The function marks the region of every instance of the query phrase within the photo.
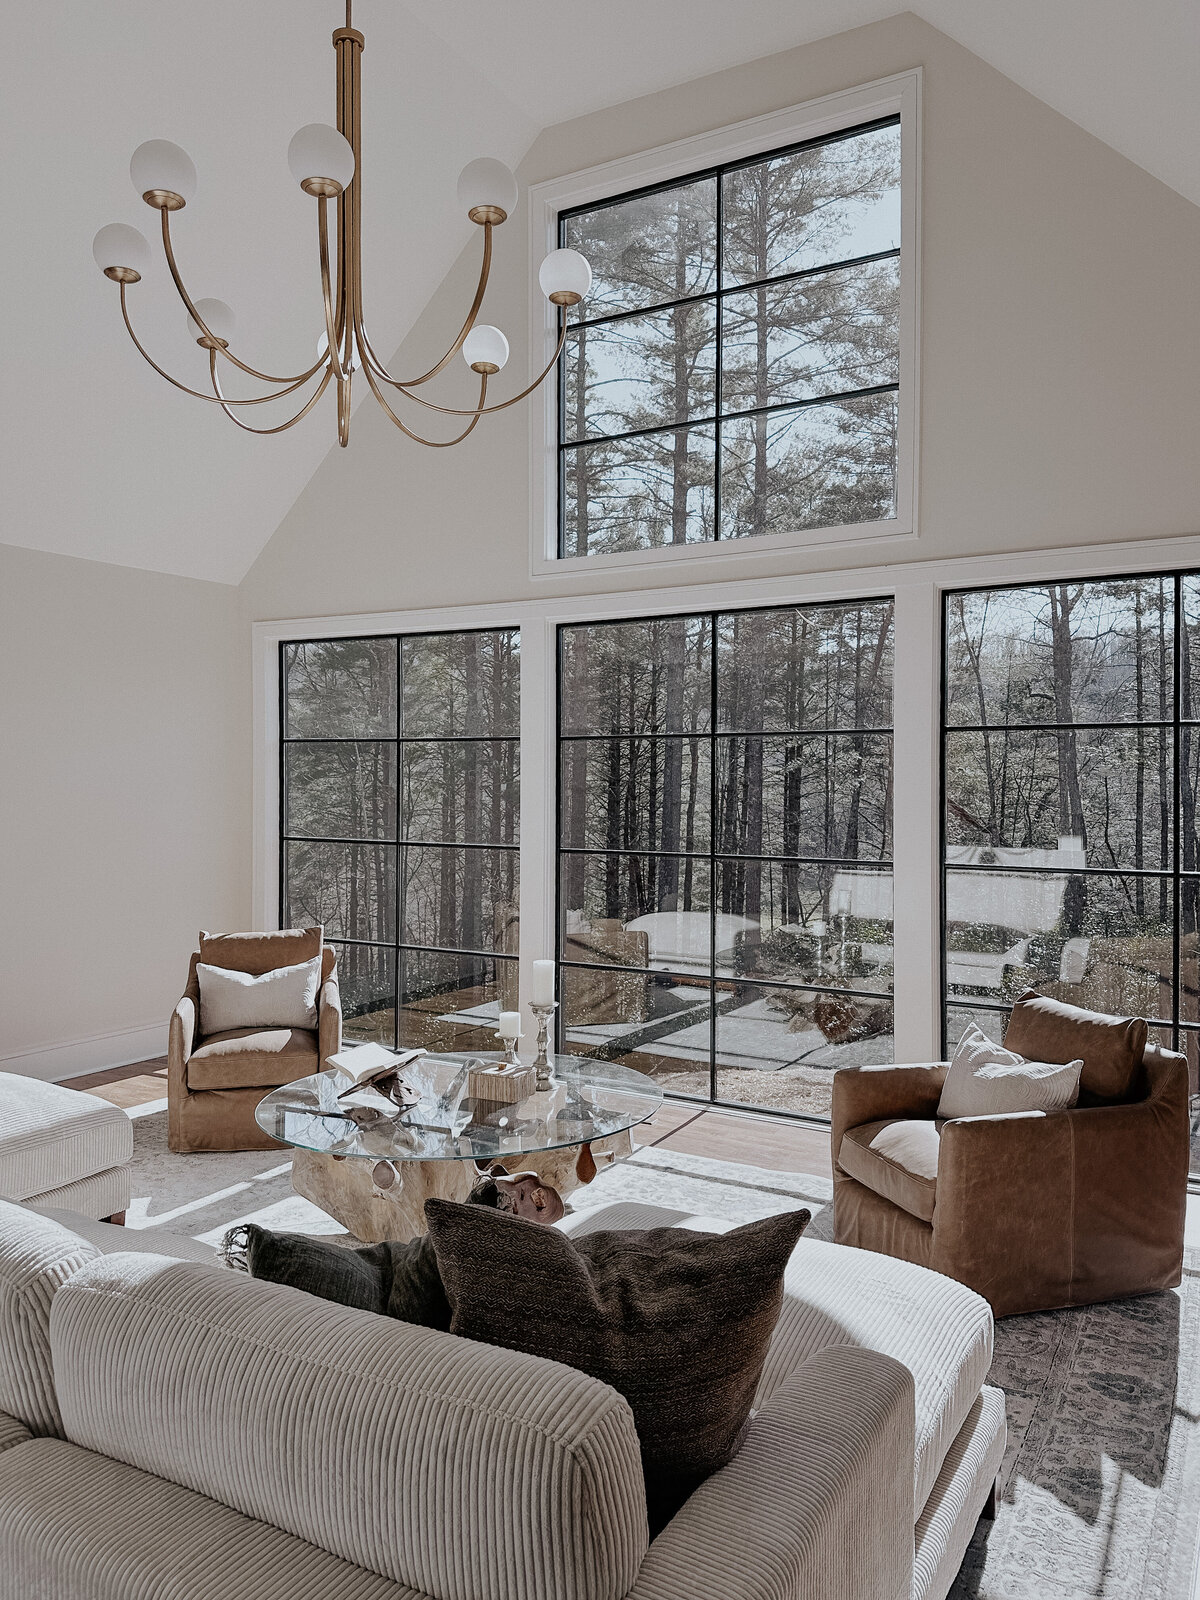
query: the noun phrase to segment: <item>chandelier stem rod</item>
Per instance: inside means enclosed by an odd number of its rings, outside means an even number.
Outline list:
[[[425,383],[441,372],[460,350],[475,325],[489,281],[493,246],[493,224],[485,221],[483,258],[476,292],[465,321],[453,344],[438,362],[421,376],[408,379],[397,379],[391,375],[368,343],[364,350],[364,361],[370,360],[378,377],[389,385],[405,391]],[[461,411],[455,414],[470,415],[469,411]]]
[[[485,405],[488,377],[486,373],[480,375],[480,394],[478,408],[472,413],[461,413],[471,415],[471,421],[459,434],[449,440],[437,441],[426,439],[408,427],[391,408],[368,363],[364,361],[363,370],[374,396],[388,417],[401,432],[415,442],[431,448],[446,448],[462,442],[474,430],[485,410]],[[361,338],[361,326],[356,332]]]
[[[287,387],[270,394],[249,398],[237,399],[217,396],[196,390],[176,379],[156,362],[141,343],[132,325],[126,297],[126,283],[119,284],[122,313],[126,328],[136,349],[151,368],[173,386],[185,393],[208,403],[241,406],[269,403],[291,394],[309,380],[311,373],[292,382]]]
[[[340,330],[336,324],[330,275],[330,262],[328,232],[328,199],[324,196],[318,196],[318,226],[320,265],[326,328],[327,350],[333,374],[340,383],[346,376],[342,369],[342,352],[340,346]]]
[[[171,239],[168,208],[163,207],[161,211],[163,244],[169,269],[177,290],[189,314],[207,337],[213,337],[196,308],[184,284],[176,262]],[[235,357],[227,347],[218,344],[221,354],[242,371],[264,382],[286,384],[299,384],[314,376],[325,364],[325,359],[321,358],[302,374],[285,376],[271,375],[258,371]]]
[[[227,416],[241,429],[259,435],[273,435],[286,431],[303,419],[320,400],[333,376],[332,369],[327,366],[320,383],[313,394],[299,411],[284,423],[268,428],[256,428],[242,421],[229,407],[238,403],[223,396],[217,371],[217,348],[211,348],[209,352],[210,375],[217,401]]]

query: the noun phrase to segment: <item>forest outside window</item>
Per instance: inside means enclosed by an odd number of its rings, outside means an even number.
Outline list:
[[[559,868],[560,1047],[619,1061],[654,1075],[673,1094],[825,1117],[835,1066],[892,1060],[892,601],[881,600],[566,626],[560,629]]]
[[[945,1032],[949,1048],[972,1017],[998,1038],[1011,1001],[1027,986],[1092,1010],[1149,1018],[1151,1038],[1186,1053],[1195,1095],[1200,1067],[1200,966],[1197,947],[1200,877],[1197,801],[1200,796],[1200,575],[1158,575],[960,592],[945,596],[946,724],[943,743]]]
[[[281,908],[283,926],[321,923],[337,954],[346,1038],[440,1049],[491,1049],[498,1011],[516,1006],[518,930],[519,631],[499,630],[284,643],[282,647]]]
[[[569,317],[570,328],[560,367],[559,450],[559,557],[592,556],[881,522],[896,517],[900,336],[900,121],[893,117],[560,215],[560,243],[584,252],[594,267],[594,291]]]

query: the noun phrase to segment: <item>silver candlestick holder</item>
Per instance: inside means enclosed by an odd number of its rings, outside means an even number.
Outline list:
[[[537,1020],[537,1052],[533,1065],[536,1076],[536,1089],[541,1090],[548,1089],[554,1083],[553,1066],[548,1053],[550,1046],[549,1036],[550,1020],[557,1008],[557,1002],[539,1003],[530,1002],[530,1009]]]

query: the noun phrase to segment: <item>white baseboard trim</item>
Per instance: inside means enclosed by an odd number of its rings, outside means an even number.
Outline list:
[[[132,1064],[163,1055],[167,1046],[167,1023],[162,1021],[134,1028],[51,1044],[0,1057],[0,1070],[46,1081],[55,1081]]]

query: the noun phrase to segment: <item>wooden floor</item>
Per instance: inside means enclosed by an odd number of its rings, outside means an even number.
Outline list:
[[[692,1155],[725,1160],[780,1171],[831,1177],[829,1136],[823,1129],[755,1114],[708,1109],[694,1103],[669,1100],[649,1122],[634,1130],[635,1143],[675,1149]],[[68,1087],[87,1090],[126,1109],[166,1097],[166,1058],[156,1059],[66,1080]]]

